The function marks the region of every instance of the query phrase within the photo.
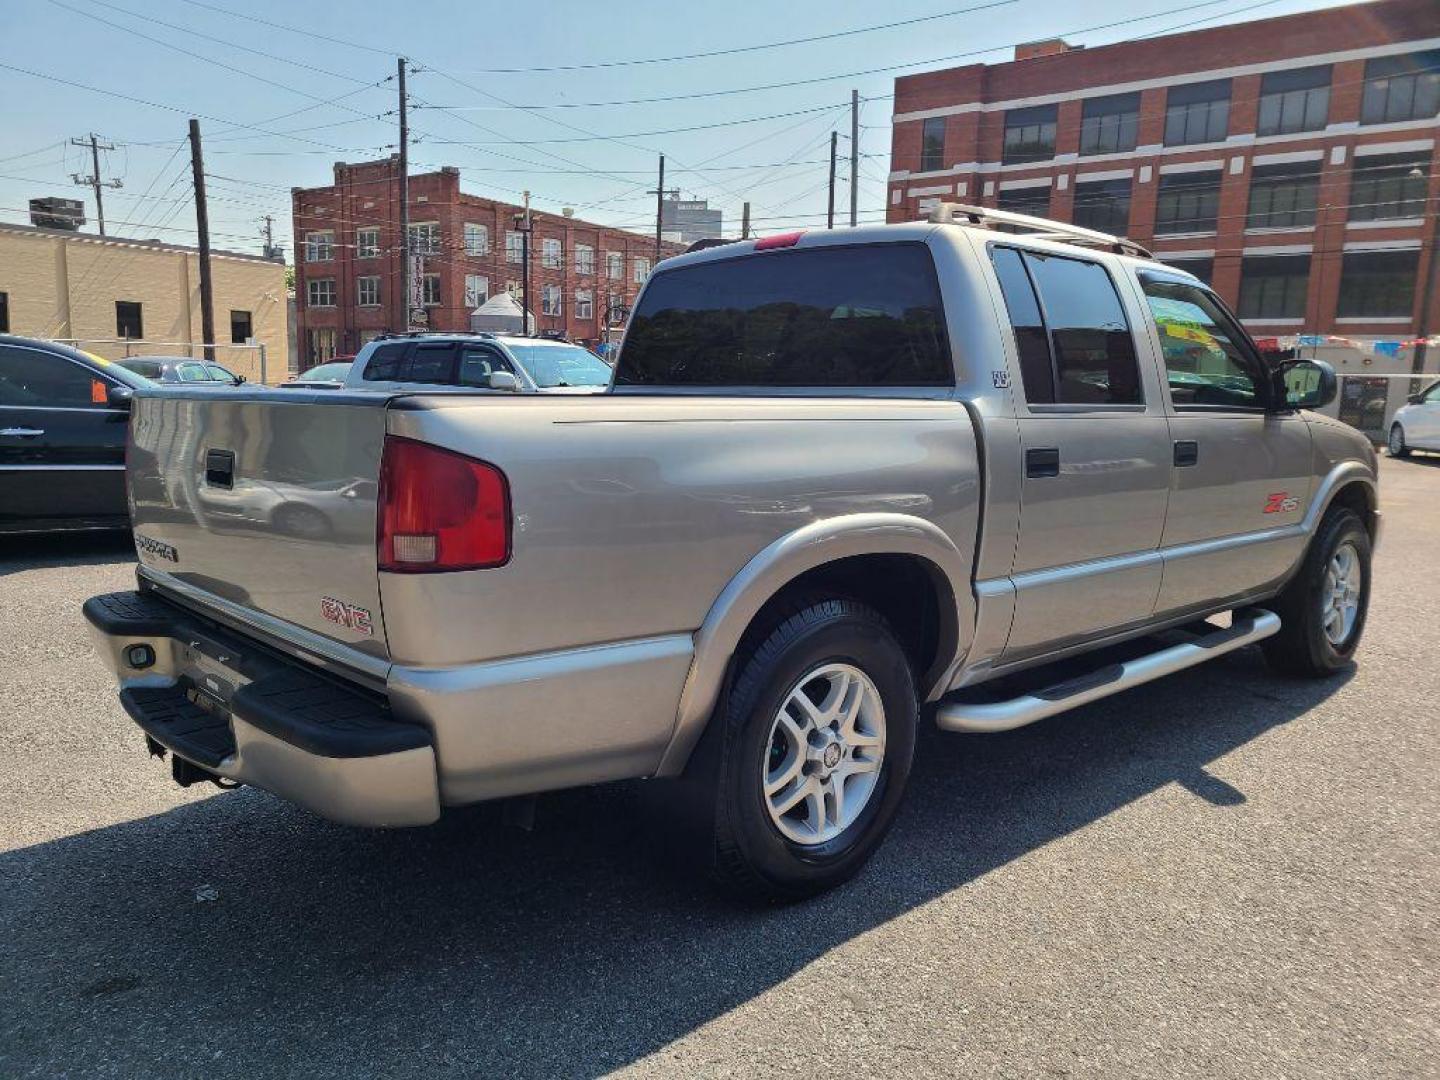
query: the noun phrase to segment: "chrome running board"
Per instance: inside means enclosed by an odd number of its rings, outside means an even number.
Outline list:
[[[1250,608],[1234,613],[1231,627],[1219,628],[1193,641],[1175,645],[1144,656],[1103,667],[1094,672],[1005,701],[984,703],[942,702],[937,711],[937,725],[946,731],[991,733],[1011,730],[1205,662],[1272,636],[1282,627],[1279,616],[1265,609]]]

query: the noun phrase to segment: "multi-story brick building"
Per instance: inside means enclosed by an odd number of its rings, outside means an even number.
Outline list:
[[[1440,184],[1434,146],[1440,125],[1440,4],[1433,0],[1378,1],[1093,48],[1048,41],[1018,48],[1014,62],[953,68],[896,79],[888,220],[921,217],[937,199],[1011,209],[1127,235],[1212,283],[1256,335],[1309,343],[1347,341],[1363,365],[1404,362],[1417,332],[1440,333],[1440,273],[1433,269]]]
[[[376,335],[406,326],[402,245],[399,232],[399,162],[395,156],[383,161],[334,165],[334,185],[293,190],[298,339],[302,369],[337,355],[351,354]],[[459,169],[448,168],[409,177],[410,252],[420,258],[419,283],[428,328],[455,331],[469,329],[471,313],[490,296],[504,290],[523,300],[523,234],[516,226],[522,207],[461,192]],[[569,216],[533,212],[530,254],[531,311],[538,333],[557,334],[588,345],[601,341],[608,323],[621,324],[655,261],[655,237],[594,225]],[[682,246],[662,244],[662,256],[676,254]]]

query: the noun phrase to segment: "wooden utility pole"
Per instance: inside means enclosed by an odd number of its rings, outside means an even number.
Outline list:
[[[742,235],[741,239],[748,239],[750,235],[750,203],[747,201],[743,203],[742,216]]]
[[[412,329],[412,274],[409,237],[408,156],[408,127],[406,81],[406,59],[400,56],[397,60],[399,134],[398,138],[400,223],[399,248],[401,255],[402,308],[403,312],[402,329],[407,330]]]
[[[659,157],[659,165],[657,189],[647,193],[657,195],[654,261],[658,264],[661,259],[663,218],[663,200],[668,195],[678,198],[679,194],[678,189],[666,190],[664,185],[665,181],[665,158],[663,154]]]
[[[827,229],[834,229],[835,194],[838,132],[832,131],[830,142],[829,177],[828,188],[827,221]]]
[[[850,226],[855,227],[858,223],[858,150],[859,128],[859,101],[858,90],[852,90],[851,107],[851,150],[850,173]]]
[[[199,253],[199,272],[202,332],[205,359],[211,362],[215,360],[214,346],[215,342],[208,214],[201,137],[198,118],[189,120],[189,136],[192,154],[192,167]]]
[[[72,181],[78,185],[91,187],[95,193],[98,230],[100,236],[106,236],[102,192],[104,188],[120,189],[123,185],[121,179],[102,180],[98,154],[100,150],[115,150],[114,143],[100,143],[97,135],[92,132],[85,138],[72,138],[69,144],[81,147],[89,147],[92,155],[92,174],[88,176],[78,173],[72,173]]]

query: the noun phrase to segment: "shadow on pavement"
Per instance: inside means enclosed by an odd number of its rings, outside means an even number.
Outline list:
[[[8,535],[0,534],[0,577],[25,570],[65,566],[112,564],[119,558],[134,560],[134,547],[130,530],[98,530],[68,533]]]
[[[1229,812],[1246,795],[1208,773],[1206,765],[1302,714],[1339,689],[1348,677],[1310,684],[1273,678],[1253,649],[1024,730],[997,736],[942,736],[926,725],[907,799],[895,830],[867,870],[851,884],[805,905],[759,910],[734,907],[656,858],[639,784],[561,793],[542,802],[534,834],[501,827],[489,807],[453,812],[432,829],[393,833],[350,830],[318,821],[261,793],[242,791],[0,856],[0,1001],[0,1072],[141,1074],[591,1076],[631,1063],[771,988],[831,949],[1173,782],[1196,794],[1194,816]],[[137,735],[133,769],[158,768],[147,763]],[[215,899],[196,900],[198,886],[213,886]]]

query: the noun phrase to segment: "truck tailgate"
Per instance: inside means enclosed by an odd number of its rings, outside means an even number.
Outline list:
[[[127,463],[132,518],[138,555],[149,576],[164,584],[169,581],[306,629],[377,658],[388,658],[376,568],[376,519],[379,470],[385,434],[387,396],[375,394],[258,389],[252,390],[166,390],[136,394]]]

